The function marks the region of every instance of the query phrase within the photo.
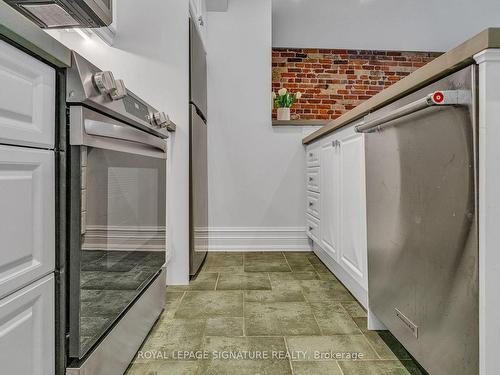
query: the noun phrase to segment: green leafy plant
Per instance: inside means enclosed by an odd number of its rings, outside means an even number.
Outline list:
[[[302,95],[301,92],[291,93],[286,88],[282,88],[278,91],[278,95],[274,92],[272,93],[273,97],[274,103],[275,108],[291,108],[294,103],[299,99],[300,99]]]

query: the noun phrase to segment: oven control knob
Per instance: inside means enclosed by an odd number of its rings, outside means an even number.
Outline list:
[[[123,81],[124,80],[119,79],[115,81],[116,85],[116,88],[110,92],[110,95],[113,100],[118,100],[124,98],[127,94],[127,90]]]
[[[170,119],[169,119],[168,115],[165,114],[165,112],[157,112],[153,114],[154,123],[155,125],[160,128],[167,128],[170,123]]]
[[[117,88],[117,84],[111,71],[105,71],[103,72],[98,72],[93,75],[93,81],[95,85],[101,94],[105,95],[114,92]]]

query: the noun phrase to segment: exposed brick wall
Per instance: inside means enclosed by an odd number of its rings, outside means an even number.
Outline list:
[[[416,52],[379,51],[322,49],[288,49],[274,48],[272,56],[272,64],[273,74],[272,87],[275,92],[283,86],[294,92],[301,91],[304,96],[291,108],[292,119],[334,119],[345,113],[384,89],[440,55],[440,53]],[[276,118],[276,110],[273,110],[273,118]]]

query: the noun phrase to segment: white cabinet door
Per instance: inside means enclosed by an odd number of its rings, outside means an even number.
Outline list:
[[[0,143],[21,145],[45,148],[53,148],[55,140],[55,73],[54,69],[0,40]]]
[[[55,353],[54,278],[51,274],[0,301],[0,365],[2,374],[37,375],[53,375],[55,371]]]
[[[339,178],[340,184],[340,220],[341,226],[340,263],[345,270],[361,285],[366,289],[367,287],[367,256],[366,211],[365,176],[364,143],[364,139],[363,135],[348,131],[340,140],[341,144],[340,149],[340,174]]]
[[[16,290],[53,271],[54,267],[55,247],[55,166],[53,151],[6,146],[0,146],[0,237],[1,241],[0,252],[0,298]]]
[[[339,150],[338,141],[331,136],[321,142],[320,161],[321,168],[320,185],[321,196],[320,203],[320,245],[324,250],[328,252],[333,259],[338,260],[338,250],[339,242],[338,240],[339,228]]]

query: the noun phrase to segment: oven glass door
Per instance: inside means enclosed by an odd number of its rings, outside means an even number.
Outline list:
[[[72,148],[72,158],[79,156],[79,184],[78,191],[72,186],[72,203],[79,208],[79,219],[78,248],[71,251],[70,270],[70,357],[82,358],[105,334],[156,276],[164,265],[166,252],[166,159],[133,152],[126,152],[82,145]],[[127,142],[123,141],[118,149],[125,150]],[[80,201],[79,206],[74,201]]]

